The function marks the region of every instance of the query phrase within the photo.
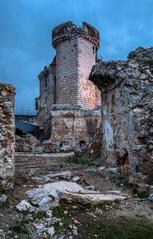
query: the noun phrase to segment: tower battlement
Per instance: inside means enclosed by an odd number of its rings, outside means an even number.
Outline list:
[[[61,24],[54,28],[52,32],[52,44],[55,49],[57,45],[57,44],[63,41],[71,39],[77,37],[77,36],[85,39],[93,44],[96,48],[97,49],[99,48],[99,44],[100,40],[99,32],[92,26],[84,22],[82,23],[82,27],[79,27],[74,24],[70,21],[67,22],[62,24]]]

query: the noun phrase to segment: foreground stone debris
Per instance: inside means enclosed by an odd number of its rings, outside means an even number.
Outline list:
[[[42,181],[43,180],[46,182],[51,180],[49,179],[57,178],[70,179],[72,175],[71,171],[64,171],[66,172],[61,172],[52,174],[48,174],[42,177]]]
[[[38,206],[42,209],[46,210],[59,204],[59,201],[62,199],[67,201],[70,202],[76,203],[91,204],[97,205],[101,203],[107,201],[105,202],[111,201],[122,200],[126,199],[126,196],[116,194],[116,192],[114,193],[101,193],[96,191],[86,190],[78,184],[74,182],[60,181],[58,182],[45,184],[43,185],[39,188],[35,188],[26,192],[27,195],[32,205]]]
[[[54,187],[49,187],[47,188],[42,187],[38,188],[35,188],[26,192],[27,195],[30,200],[31,204],[37,207],[41,210],[47,211],[49,208],[58,206],[60,198],[58,193]]]
[[[27,183],[24,186],[24,192],[22,195],[22,201],[18,200],[19,204],[16,207],[16,213],[20,216],[21,226],[24,222],[25,227],[22,227],[22,231],[28,231],[30,237],[25,235],[25,239],[42,239],[49,238],[49,236],[54,239],[65,239],[76,238],[76,236],[82,236],[81,228],[85,226],[85,224],[89,222],[100,223],[105,217],[109,216],[110,219],[116,215],[122,215],[120,216],[129,215],[146,215],[153,220],[152,211],[148,203],[152,204],[150,198],[146,198],[146,202],[135,197],[133,198],[128,188],[120,187],[116,185],[114,180],[118,179],[119,176],[117,168],[113,167],[99,167],[87,166],[81,169],[79,164],[77,168],[66,166],[64,171],[57,171],[53,170],[47,175],[39,175],[39,177],[29,179]],[[79,183],[72,181],[75,177],[79,178]],[[22,234],[15,233],[21,238]],[[48,181],[46,184],[46,177]],[[15,225],[18,225],[18,221]]]
[[[26,200],[22,200],[16,207],[17,210],[21,212],[28,211],[26,210],[34,211],[34,207],[32,207],[32,205],[28,202]]]
[[[28,215],[26,217],[29,221],[28,227],[33,228],[36,233],[36,237],[32,236],[35,238],[47,238],[50,236],[56,239],[61,238],[65,238],[63,234],[58,236],[58,227],[63,227],[63,223],[62,218],[69,218],[68,211],[62,209],[62,203],[67,202],[70,207],[76,208],[80,205],[89,206],[93,205],[97,206],[103,203],[113,203],[117,201],[122,201],[128,197],[124,195],[119,191],[109,191],[105,193],[101,193],[98,191],[88,190],[83,187],[75,182],[67,181],[55,181],[51,183],[46,183],[46,178],[52,180],[59,180],[60,177],[67,178],[65,179],[70,180],[74,178],[70,170],[64,172],[59,172],[39,177],[43,180],[41,182],[42,184],[37,187],[26,191],[27,199],[20,202],[16,207],[17,211],[18,211],[24,215]],[[67,231],[64,233],[71,235],[66,238],[71,238],[78,235],[78,228],[79,222],[73,218],[68,226],[68,233]],[[95,214],[88,212],[87,213],[91,216],[96,218]],[[58,213],[56,218],[54,212]],[[77,175],[76,177],[80,179]],[[36,218],[38,214],[38,219]]]

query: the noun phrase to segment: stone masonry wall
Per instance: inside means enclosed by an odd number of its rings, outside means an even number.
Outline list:
[[[13,87],[12,89],[12,86],[0,83],[0,187],[3,186],[7,188],[11,188],[13,186],[14,176],[14,145],[15,137],[14,130],[15,132],[14,113],[14,99],[15,91]]]
[[[153,126],[152,122],[153,114],[153,77],[152,70],[149,65],[138,63],[132,60],[127,61],[105,62],[99,62],[93,67],[90,78],[101,91],[102,95],[102,157],[103,161],[113,164],[119,164],[121,168],[124,172],[141,172],[148,174],[152,174],[153,166]]]
[[[54,110],[50,112],[52,117],[51,122],[51,135],[49,140],[44,143],[44,150],[47,152],[70,152],[68,151],[82,152],[88,150],[91,154],[95,154],[94,149],[100,156],[101,146],[101,133],[100,135],[101,129],[101,110],[73,110],[75,109],[68,110]]]
[[[39,78],[40,91],[40,95],[36,100],[36,106],[38,113],[37,119],[38,123],[38,125],[43,126],[47,124],[48,120],[50,117],[50,111],[53,104],[55,104],[56,98],[55,91],[56,93],[56,87],[55,68],[55,59],[52,64],[51,64],[47,67],[45,67],[43,71],[40,73]]]

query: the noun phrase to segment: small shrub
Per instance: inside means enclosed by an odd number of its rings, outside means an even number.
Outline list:
[[[74,164],[83,165],[90,166],[94,164],[94,161],[92,160],[87,159],[79,156],[78,155],[74,155],[74,156],[67,157],[65,161],[67,164]]]
[[[10,228],[10,229],[12,232],[13,233],[21,233],[28,234],[26,226],[27,222],[22,219],[23,220],[17,220],[15,226]]]
[[[33,219],[36,220],[41,220],[48,217],[47,213],[44,211],[39,211],[37,212],[32,214]]]
[[[62,233],[66,232],[67,230],[67,228],[71,221],[71,217],[70,217],[69,213],[64,213],[65,211],[64,207],[62,206],[64,205],[61,205],[52,209],[53,216],[57,217],[58,218],[62,220],[60,221],[64,224],[62,226],[58,223],[60,222],[55,223],[54,225],[55,231],[61,234]]]
[[[130,185],[127,179],[122,176],[119,176],[116,180],[116,185],[119,187],[128,188]]]
[[[54,207],[52,210],[53,216],[58,217],[56,218],[60,218],[63,217],[64,213],[64,209],[62,205],[61,205],[57,207]]]
[[[148,192],[142,191],[141,192],[137,192],[137,196],[142,199],[148,198],[149,194]]]
[[[148,177],[147,184],[152,185],[153,185],[153,175],[151,175]]]

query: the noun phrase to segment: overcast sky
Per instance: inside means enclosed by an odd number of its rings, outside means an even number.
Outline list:
[[[130,51],[140,46],[147,47],[153,46],[153,0],[0,0],[0,81],[13,84],[16,89],[16,110],[19,112],[34,112],[34,100],[38,93],[38,83],[37,76],[46,64],[47,65],[50,63],[55,53],[51,45],[51,30],[57,25],[63,22],[70,20],[80,26],[83,20],[95,26],[99,30],[101,38],[101,44],[99,54],[105,60],[125,59]]]

